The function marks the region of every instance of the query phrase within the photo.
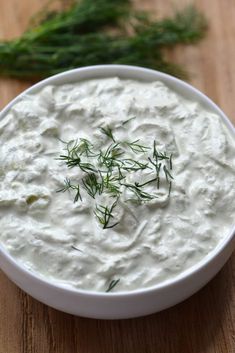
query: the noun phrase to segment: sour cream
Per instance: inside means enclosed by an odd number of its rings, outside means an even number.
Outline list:
[[[118,281],[112,291],[129,291],[154,285],[176,276],[197,263],[210,253],[228,233],[234,221],[235,201],[235,142],[228,129],[217,115],[207,110],[198,103],[189,100],[168,88],[161,82],[148,83],[116,78],[105,78],[57,86],[48,86],[31,95],[25,95],[6,115],[0,122],[0,243],[18,262],[31,271],[48,280],[77,288],[105,292],[113,281]],[[107,149],[112,141],[101,131],[101,127],[110,127],[117,141],[138,141],[151,151],[155,140],[158,150],[172,154],[172,187],[169,197],[167,181],[163,178],[159,189],[151,184],[150,191],[157,196],[149,202],[126,202],[131,196],[130,190],[121,194],[114,214],[119,222],[114,228],[103,229],[94,214],[96,202],[81,185],[82,200],[74,201],[74,191],[56,192],[63,189],[65,180],[81,181],[82,173],[78,168],[68,168],[65,162],[57,158],[65,152],[65,141],[87,139],[98,151]],[[134,184],[137,173],[126,173],[126,181]],[[146,161],[148,154],[138,154],[138,162]],[[101,196],[99,202],[104,205],[110,198]],[[141,181],[148,177],[147,171],[139,174]],[[129,150],[129,156],[133,158],[133,153]]]

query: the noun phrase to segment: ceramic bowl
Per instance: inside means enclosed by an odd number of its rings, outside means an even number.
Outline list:
[[[234,240],[235,228],[231,226],[231,231],[225,235],[223,239],[214,250],[210,252],[207,256],[195,265],[172,279],[148,288],[142,288],[129,292],[108,293],[88,292],[90,291],[72,289],[50,281],[45,280],[30,272],[21,265],[0,246],[0,267],[13,282],[23,290],[33,297],[46,304],[62,311],[76,315],[93,318],[110,319],[131,318],[145,315],[160,311],[182,301],[203,287],[222,267],[228,259],[232,252],[234,247]],[[63,84],[81,80],[114,76],[126,79],[131,79],[148,81],[161,80],[169,87],[186,97],[200,103],[207,109],[219,115],[235,137],[235,130],[232,124],[220,108],[207,97],[199,91],[188,84],[178,79],[163,73],[143,68],[137,67],[117,65],[99,65],[101,66],[86,67],[65,72],[41,81],[25,91],[11,102],[0,114],[0,120],[24,94],[34,93],[39,89],[49,84]]]

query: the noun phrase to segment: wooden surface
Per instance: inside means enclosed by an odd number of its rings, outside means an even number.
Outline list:
[[[53,310],[31,298],[20,290],[0,272],[0,353],[76,353],[195,353],[235,353],[235,330],[234,326],[235,316],[235,256],[233,256],[219,274],[203,289],[185,302],[163,312],[139,319],[116,321],[105,321],[93,320],[75,317]],[[234,106],[235,88],[235,0],[197,0],[196,4],[208,17],[210,24],[210,30],[206,39],[198,47],[179,48],[169,55],[177,62],[183,64],[191,73],[191,83],[200,89],[217,102],[235,123]],[[0,38],[11,38],[21,33],[27,26],[29,17],[47,1],[39,0],[0,0]],[[12,80],[2,79],[0,83],[0,109],[4,105],[29,85]],[[155,11],[158,16],[163,16],[172,12],[172,0],[135,0],[137,7]],[[174,3],[185,4],[189,1],[182,0]]]

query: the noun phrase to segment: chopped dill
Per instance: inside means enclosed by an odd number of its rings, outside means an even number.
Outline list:
[[[136,119],[136,116],[133,117],[123,121],[122,123],[122,127],[123,126],[127,124],[133,120]]]
[[[114,143],[116,142],[113,135],[111,128],[108,126],[106,128],[102,127],[100,128],[101,132],[111,139]]]
[[[173,179],[173,177],[165,165],[163,166],[163,170],[165,174],[166,179],[169,184],[170,180],[170,179]]]
[[[84,252],[80,249],[72,245],[71,247],[73,247],[71,248],[82,253]]]
[[[146,146],[145,146],[138,143],[139,141],[139,139],[136,140],[132,142],[126,142],[127,146],[134,152],[145,152],[149,150],[151,148]]]
[[[99,203],[95,205],[94,213],[98,221],[103,229],[114,228],[119,222],[115,221],[113,212],[123,191],[129,190],[134,196],[124,201],[138,202],[139,204],[148,202],[158,197],[154,192],[147,191],[145,187],[150,184],[159,189],[163,175],[168,185],[168,197],[170,197],[173,177],[172,174],[172,153],[168,155],[166,151],[158,151],[155,139],[153,142],[153,147],[151,148],[141,143],[139,139],[132,141],[120,141],[116,142],[110,127],[102,128],[100,130],[113,141],[108,147],[102,148],[97,150],[87,139],[83,138],[66,142],[62,141],[65,145],[65,153],[60,155],[58,159],[64,161],[68,168],[78,167],[85,176],[80,177],[80,183],[75,184],[67,177],[64,182],[64,187],[56,192],[65,192],[69,190],[77,191],[73,202],[82,201],[81,188],[86,191],[89,196],[94,199],[99,195],[104,195],[110,198],[111,206]],[[128,180],[129,173],[133,175],[137,172],[143,173],[144,169],[148,171],[149,179],[141,183],[137,181],[130,183]],[[115,198],[114,203],[111,198]],[[130,157],[130,151],[133,156]]]
[[[107,192],[108,193],[112,196],[115,197],[119,196],[121,194],[120,187],[120,175],[114,176],[113,176],[111,171],[106,172],[108,173],[103,178],[103,186]]]
[[[99,155],[98,157],[98,161],[100,164],[101,165],[105,166],[109,170],[113,168],[113,167],[117,167],[121,165],[122,165],[123,161],[118,158],[122,156],[123,152],[120,147],[120,143],[115,143],[113,144],[112,144],[104,151],[101,150]]]
[[[120,279],[119,279],[115,280],[112,280],[109,285],[106,291],[107,294],[109,292],[119,283]]]
[[[140,188],[151,183],[155,181],[158,181],[159,177],[155,177],[155,178],[149,180],[141,184],[137,183],[135,184]]]
[[[86,175],[82,180],[83,185],[87,192],[91,197],[95,199],[95,197],[97,193],[101,194],[103,191],[103,183],[99,183],[97,179],[97,177],[94,173],[90,173]]]
[[[172,170],[172,153],[171,153],[169,161],[170,170]]]
[[[80,141],[81,141],[79,145],[78,144],[77,152],[79,152],[81,157],[84,153],[87,157],[90,157],[94,155],[94,153],[92,151],[93,146],[87,139],[83,138],[81,138]]]
[[[133,159],[124,159],[122,169],[128,171],[136,171],[143,170],[147,168],[149,168],[148,163],[142,163]]]
[[[169,199],[171,192],[172,186],[172,182],[170,180],[169,184],[168,197]]]
[[[112,213],[117,204],[118,198],[117,198],[114,203],[110,206],[96,205],[96,208],[94,212],[95,215],[104,229],[112,228],[118,224],[119,222],[112,223],[111,226],[109,223],[114,216],[113,215]]]
[[[70,189],[75,190],[76,190],[76,193],[74,199],[74,203],[78,201],[80,199],[81,202],[82,200],[81,194],[80,192],[80,188],[79,184],[75,185],[71,184],[71,180],[67,178],[64,181],[64,187],[56,191],[57,192],[63,192],[63,193]]]
[[[56,191],[57,192],[63,192],[63,193],[70,189],[71,187],[71,183],[70,179],[66,178],[65,177],[64,183],[64,187]]]
[[[142,190],[138,183],[132,184],[128,184],[128,183],[126,184],[121,184],[123,185],[134,193],[137,198],[138,201],[143,201],[141,202],[148,201],[149,201],[157,197],[154,195],[152,195]]]

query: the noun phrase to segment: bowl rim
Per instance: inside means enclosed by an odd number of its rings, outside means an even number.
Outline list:
[[[8,111],[24,96],[35,92],[39,89],[50,84],[56,84],[58,80],[64,80],[61,84],[67,84],[72,82],[68,78],[72,77],[72,81],[78,81],[91,80],[97,78],[102,79],[101,73],[106,73],[102,78],[124,76],[122,79],[132,79],[140,80],[140,78],[129,78],[127,73],[138,74],[145,74],[152,75],[152,81],[163,81],[164,83],[171,82],[175,85],[182,88],[187,91],[199,101],[205,102],[207,107],[209,108],[220,117],[233,135],[235,138],[235,129],[232,123],[222,110],[206,95],[199,90],[188,83],[170,75],[159,71],[137,66],[123,65],[111,65],[98,65],[90,66],[69,70],[44,79],[28,88],[18,95],[6,105],[0,113],[0,119],[4,118]],[[72,293],[79,296],[84,296],[92,298],[108,298],[134,297],[172,287],[186,280],[199,272],[209,265],[232,241],[235,236],[235,223],[228,233],[216,246],[216,247],[198,262],[172,278],[151,286],[128,291],[112,292],[101,292],[72,287],[73,286],[56,280],[47,279],[36,272],[31,271],[13,257],[4,247],[0,242],[0,255],[19,271],[25,275],[42,284],[63,292]],[[79,73],[96,73],[99,72],[98,76],[94,75],[88,78],[80,78]],[[114,70],[115,74],[106,74]],[[152,82],[149,80],[144,80],[147,82]]]

